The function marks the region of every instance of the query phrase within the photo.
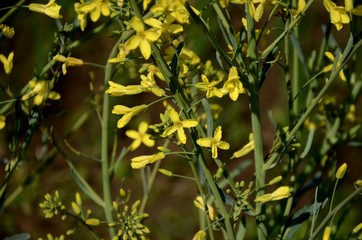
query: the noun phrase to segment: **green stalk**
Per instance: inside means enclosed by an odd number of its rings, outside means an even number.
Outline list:
[[[263,145],[262,129],[260,117],[259,87],[258,71],[257,66],[257,61],[258,61],[256,40],[255,33],[254,21],[253,17],[250,12],[249,4],[246,4],[247,33],[248,35],[248,51],[250,59],[250,63],[248,79],[252,89],[249,89],[250,95],[249,99],[251,111],[252,130],[254,138],[254,157],[256,185],[257,192],[257,196],[264,194],[265,176],[264,166]],[[263,240],[267,235],[266,229],[263,220],[265,220],[265,215],[262,211],[262,203],[256,203],[257,223],[257,234],[259,240]]]
[[[325,226],[330,219],[342,208],[353,199],[353,198],[362,193],[362,187],[359,187],[351,194],[346,198],[331,211],[328,214],[323,220],[316,230],[313,233],[308,240],[312,240],[316,238],[321,231]]]
[[[102,133],[101,134],[101,157],[102,179],[103,190],[104,210],[106,221],[109,223],[113,222],[112,209],[113,209],[112,204],[112,196],[110,182],[110,177],[108,157],[108,143],[109,137],[108,139],[109,127],[109,118],[110,112],[109,95],[104,92],[103,101],[103,109],[101,129]],[[107,63],[106,66],[104,84],[107,85],[112,76],[113,64]],[[121,41],[121,37],[114,46],[109,56],[109,59],[117,56],[118,46]],[[115,231],[114,228],[109,228],[109,233],[112,239],[115,235]]]

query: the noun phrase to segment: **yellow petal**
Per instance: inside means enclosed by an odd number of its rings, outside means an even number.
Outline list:
[[[4,115],[0,115],[0,129],[3,129],[5,127],[5,123],[6,117]]]
[[[323,236],[323,240],[329,240],[330,238],[331,233],[332,229],[330,226],[327,226],[324,231]]]
[[[141,52],[141,53],[146,60],[151,56],[151,46],[149,42],[147,41],[149,40],[141,40],[140,43],[139,47]]]
[[[192,240],[202,240],[206,238],[206,235],[205,231],[201,230],[199,230],[195,235]]]
[[[343,178],[347,168],[347,164],[345,163],[343,163],[338,169],[336,173],[336,177],[337,179],[341,179]]]
[[[290,190],[289,186],[282,186],[278,188],[271,194],[272,196],[272,200],[275,201],[273,200],[278,200],[286,198],[290,196]]]
[[[183,144],[185,144],[187,139],[187,138],[183,129],[184,128],[178,128],[177,131],[177,136],[179,141]]]
[[[190,119],[186,119],[188,120],[184,120],[180,123],[182,123],[182,127],[187,128],[189,128],[194,127],[198,125],[198,121],[196,120]]]
[[[197,144],[203,147],[211,147],[212,143],[212,139],[210,138],[201,138],[197,139]]]

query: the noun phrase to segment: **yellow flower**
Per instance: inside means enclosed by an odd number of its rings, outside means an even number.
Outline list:
[[[6,38],[12,38],[15,34],[14,28],[12,27],[10,27],[4,24],[0,24],[0,29],[3,34]]]
[[[170,15],[175,18],[178,22],[182,24],[185,23],[189,23],[189,14],[185,6],[185,0],[160,0],[151,8],[151,12],[155,14],[160,12],[166,14],[166,15]],[[198,12],[197,10],[193,8],[194,12]]]
[[[4,55],[0,54],[0,60],[3,64],[4,68],[6,74],[9,75],[11,73],[13,66],[13,62],[14,52],[11,52],[7,58]]]
[[[261,202],[265,203],[266,202],[280,200],[288,197],[291,195],[290,192],[290,187],[288,186],[282,186],[278,188],[275,191],[270,194],[266,194],[259,196],[255,199],[255,202]]]
[[[150,42],[154,42],[158,40],[160,36],[160,33],[152,29],[145,30],[145,29],[144,25],[140,19],[136,17],[133,17],[130,22],[130,26],[136,31],[136,35],[133,36],[126,41],[126,47],[131,50],[135,49],[139,47],[141,52],[143,56],[146,60],[151,56],[151,46]]]
[[[327,226],[324,231],[323,236],[323,240],[329,240],[330,239],[331,231],[332,233],[332,228],[329,226]]]
[[[259,3],[259,4],[255,10],[254,14],[254,18],[256,22],[259,22],[264,12],[265,7],[269,5],[273,5],[275,1],[273,0],[253,0],[253,3]],[[251,5],[251,3],[249,4]],[[253,6],[249,6],[251,7]]]
[[[234,101],[235,101],[238,99],[239,95],[240,94],[245,92],[245,89],[244,89],[239,77],[238,74],[236,67],[231,67],[229,73],[227,81],[224,83],[223,90],[229,93],[230,98]]]
[[[85,224],[91,226],[99,226],[100,224],[100,220],[96,218],[90,218],[85,220]]]
[[[0,130],[4,128],[5,127],[5,123],[6,117],[4,115],[0,115]]]
[[[116,96],[133,95],[138,94],[142,92],[143,91],[143,87],[140,85],[132,85],[124,86],[120,84],[115,83],[112,81],[108,81],[108,82],[110,86],[106,92],[112,96]]]
[[[326,53],[325,51],[325,56],[333,62],[335,61],[335,57],[334,56],[331,52],[327,51]],[[323,69],[324,73],[329,72],[332,70],[333,66],[333,64],[332,64],[325,66]],[[339,73],[339,77],[340,77],[342,81],[346,81],[346,77],[344,73],[343,68]],[[342,55],[340,52],[338,59],[338,63],[337,61],[336,67],[339,67],[341,65],[341,61]]]
[[[81,0],[81,3],[77,3],[74,5],[77,13],[84,14],[90,14],[90,19],[94,22],[98,21],[101,15],[105,16],[109,16],[110,14],[110,10],[108,6],[108,0],[94,0],[85,2],[84,0]]]
[[[119,115],[123,115],[123,116],[119,121],[118,119],[117,126],[118,128],[122,128],[127,125],[132,118],[132,117],[141,113],[147,109],[147,105],[143,105],[145,104],[137,106],[131,108],[121,105],[115,105],[111,113]]]
[[[144,168],[147,164],[151,164],[157,161],[164,159],[165,155],[163,152],[161,152],[151,155],[145,155],[136,157],[131,159],[131,166],[133,169],[137,169]]]
[[[63,74],[64,76],[67,72],[66,68],[69,66],[82,66],[84,64],[82,60],[77,58],[71,57],[66,57],[62,55],[57,54],[57,55],[53,57],[53,60],[60,62],[63,62],[62,69]]]
[[[157,96],[160,97],[165,95],[165,91],[158,86],[157,85],[154,79],[154,74],[150,72],[149,72],[147,76],[147,77],[143,75],[140,76],[142,80],[141,81],[141,86],[143,87],[143,91],[146,92],[151,92]]]
[[[122,44],[119,44],[118,49],[119,47],[119,53],[118,53],[116,58],[112,58],[108,60],[108,63],[122,63],[126,61],[127,60],[126,56],[129,54],[130,50],[131,49],[128,49],[124,43],[120,43]]]
[[[248,1],[246,0],[219,0],[221,7],[225,8],[229,6],[230,2],[231,3],[239,5],[242,5],[246,3]]]
[[[233,158],[238,158],[246,155],[252,151],[254,150],[254,142],[252,132],[249,136],[249,143],[248,143],[239,150],[233,153],[232,159]]]
[[[165,130],[161,136],[164,137],[168,136],[177,131],[177,137],[179,141],[183,144],[185,144],[187,139],[183,128],[188,128],[195,127],[198,123],[198,121],[193,119],[180,120],[179,114],[171,107],[168,109],[169,117],[173,123],[173,125],[169,127]]]
[[[202,240],[206,238],[206,232],[202,230],[199,230],[194,236],[192,240]]]
[[[176,19],[170,15],[167,15],[163,22],[160,21],[160,20],[153,18],[149,18],[145,20],[145,23],[150,26],[160,30],[162,34],[164,32],[168,32],[174,34],[175,34],[179,33],[183,31],[183,27],[179,24],[174,24],[174,22]]]
[[[63,17],[59,14],[59,12],[61,8],[56,2],[55,4],[55,0],[50,0],[48,4],[44,5],[45,4],[41,4],[33,3],[29,4],[29,10],[45,14],[50,17],[55,19],[59,19]]]
[[[131,145],[131,149],[132,151],[138,148],[141,144],[142,143],[146,145],[148,147],[153,147],[155,143],[155,141],[150,138],[152,136],[149,134],[147,134],[148,127],[148,123],[143,121],[139,124],[138,131],[132,130],[128,130],[127,129],[126,134],[129,138],[134,139],[134,140]]]
[[[292,9],[292,13],[293,17],[295,17],[299,15],[304,8],[306,4],[305,0],[298,0],[298,8],[296,10]]]
[[[196,83],[195,86],[202,91],[206,91],[206,98],[210,98],[214,96],[216,96],[220,98],[224,95],[223,94],[221,90],[215,87],[218,83],[219,83],[223,80],[220,78],[219,80],[215,81],[209,82],[209,80],[203,73],[201,76],[203,82],[201,83]]]
[[[34,105],[41,105],[47,99],[56,100],[60,99],[60,94],[56,92],[51,90],[53,87],[51,82],[49,81],[41,80],[37,81],[33,80],[30,80],[28,84],[29,88],[28,92],[22,96],[22,100],[25,101],[32,97],[34,97],[34,102],[33,100]]]
[[[203,147],[206,147],[211,148],[212,155],[213,156],[211,157],[216,159],[218,156],[217,148],[219,148],[225,150],[229,149],[230,146],[229,143],[225,142],[226,141],[221,141],[222,133],[222,131],[221,126],[219,126],[215,129],[214,133],[214,137],[206,138],[201,138],[197,139],[197,144]]]
[[[350,21],[349,17],[346,11],[346,8],[339,6],[338,6],[333,2],[330,0],[323,0],[323,3],[327,11],[330,13],[331,23],[335,25],[338,31],[342,29],[343,25],[344,24],[348,24]]]
[[[336,177],[337,179],[341,179],[343,178],[347,168],[347,164],[345,163],[343,163],[338,169],[336,173]]]

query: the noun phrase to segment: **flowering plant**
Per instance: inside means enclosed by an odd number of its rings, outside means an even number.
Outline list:
[[[2,143],[0,150],[4,167],[1,173],[0,208],[5,216],[13,221],[1,231],[13,238],[28,239],[32,236],[50,239],[80,238],[111,239],[289,239],[315,239],[323,235],[323,239],[361,237],[361,219],[347,210],[355,208],[362,191],[360,173],[353,168],[359,164],[352,152],[341,158],[342,151],[354,151],[361,143],[359,104],[362,88],[361,48],[362,42],[361,20],[362,5],[359,1],[305,0],[222,0],[200,1],[172,0],[81,0],[73,4],[56,0],[26,5],[24,0],[13,5],[0,8],[5,14],[0,19],[0,38],[4,43],[0,48],[0,60],[4,68],[0,76],[1,89],[0,124]],[[32,18],[47,20],[53,24],[54,39],[32,53],[40,60],[29,72],[27,64],[35,61],[20,51],[25,42],[18,40],[18,17],[25,12]],[[31,202],[36,200],[45,217],[54,220],[60,215],[62,232],[17,226],[15,205],[21,200],[35,217]],[[35,29],[32,25],[30,36],[36,38]],[[355,184],[340,181],[350,178]],[[346,190],[337,187],[345,183]],[[45,47],[49,53],[40,54]],[[183,214],[185,208],[191,216]],[[24,198],[31,188],[33,192]],[[38,195],[45,194],[43,201]]]

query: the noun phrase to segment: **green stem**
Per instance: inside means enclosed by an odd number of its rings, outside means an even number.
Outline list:
[[[4,15],[3,16],[0,20],[0,24],[2,23],[17,10],[18,7],[22,5],[25,1],[26,0],[21,0],[13,6],[11,8],[8,12]]]
[[[316,230],[313,233],[308,240],[312,240],[316,238],[321,231],[325,226],[330,219],[342,208],[353,199],[353,198],[362,193],[362,187],[361,187],[357,189],[351,194],[346,198],[331,211],[329,213],[323,220]]]
[[[250,61],[248,80],[251,85],[251,89],[248,90],[250,94],[249,99],[251,111],[252,130],[254,138],[254,156],[255,174],[256,182],[257,196],[264,194],[264,189],[262,188],[265,184],[264,158],[263,153],[263,144],[262,129],[260,115],[259,88],[259,84],[257,64],[258,59],[255,33],[254,20],[252,15],[250,12],[249,4],[246,4],[245,9],[246,7],[247,30],[248,36],[248,50]],[[257,225],[257,234],[259,240],[265,239],[267,235],[266,228],[263,222],[265,219],[265,215],[262,211],[263,203],[256,203]]]
[[[103,109],[101,129],[102,133],[101,134],[101,156],[102,178],[103,191],[104,209],[105,216],[108,223],[113,222],[112,209],[113,209],[112,204],[112,196],[110,182],[110,177],[108,157],[109,123],[110,108],[109,99],[109,95],[104,92],[103,101]],[[105,87],[112,76],[113,64],[107,63],[106,66],[104,83]],[[118,51],[118,46],[122,39],[121,37],[114,46],[108,58],[112,58],[116,56]],[[115,235],[115,231],[114,228],[109,228],[109,233],[112,239]]]

